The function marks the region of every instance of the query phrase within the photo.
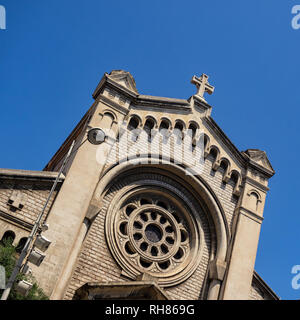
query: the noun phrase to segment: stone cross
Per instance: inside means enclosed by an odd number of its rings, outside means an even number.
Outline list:
[[[208,83],[208,77],[206,74],[202,74],[199,78],[195,76],[192,77],[191,83],[196,85],[198,90],[196,96],[205,101],[204,97],[204,93],[206,92],[210,94],[212,94],[214,91],[214,87]]]

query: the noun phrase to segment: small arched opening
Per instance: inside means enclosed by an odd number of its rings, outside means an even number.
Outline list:
[[[15,238],[15,233],[13,231],[9,230],[10,231],[6,231],[3,236],[0,242],[3,245],[9,244],[12,245]]]
[[[16,247],[16,252],[20,254],[24,247],[26,243],[27,239],[28,238],[25,237],[21,238],[17,246]]]

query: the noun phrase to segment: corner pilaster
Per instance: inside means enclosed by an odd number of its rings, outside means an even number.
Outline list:
[[[222,299],[227,300],[248,300],[251,287],[257,250],[264,208],[268,187],[268,180],[274,173],[264,151],[256,150],[248,150],[242,154],[247,162],[247,166],[242,185],[241,195],[235,212],[235,216],[233,224],[233,234],[230,247],[231,250],[228,261],[229,265],[222,290]]]
[[[78,139],[77,144],[79,146],[69,169],[63,185],[50,212],[48,221],[49,229],[44,235],[50,239],[55,239],[48,251],[43,264],[41,265],[40,270],[45,275],[40,279],[45,282],[43,287],[52,300],[63,299],[64,294],[75,266],[77,257],[80,251],[82,243],[88,230],[89,223],[87,219],[91,214],[89,210],[93,194],[99,181],[100,176],[114,142],[118,134],[118,123],[122,123],[129,110],[131,101],[129,92],[135,97],[135,92],[132,92],[133,83],[132,78],[127,72],[117,71],[103,77],[97,88],[97,94],[94,94],[95,102],[95,108],[87,127]],[[87,140],[87,134],[90,128],[100,127],[106,134],[105,142],[97,146],[90,144]]]

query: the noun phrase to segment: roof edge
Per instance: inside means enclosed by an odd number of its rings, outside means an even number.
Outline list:
[[[263,290],[267,291],[268,294],[275,300],[280,300],[280,298],[267,284],[259,275],[254,269],[253,275],[253,279],[261,286]]]
[[[22,179],[30,179],[47,180],[51,180],[51,181],[56,179],[58,175],[58,172],[42,171],[23,170],[15,169],[4,169],[0,168],[0,177],[2,178],[15,179],[21,178]],[[65,177],[62,173],[59,180],[60,181],[64,181]]]

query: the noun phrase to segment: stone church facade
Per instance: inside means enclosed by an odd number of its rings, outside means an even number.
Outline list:
[[[197,93],[187,100],[142,95],[138,93],[134,79],[129,72],[118,70],[105,73],[93,94],[95,101],[67,139],[42,171],[32,171],[0,169],[0,238],[11,236],[14,240],[13,244],[20,248],[28,236],[38,215],[41,211],[70,146],[75,140],[75,147],[46,210],[43,222],[49,224],[49,229],[41,233],[52,242],[40,267],[29,263],[33,274],[50,299],[125,299],[138,298],[151,299],[276,300],[277,296],[254,270],[255,261],[269,180],[275,173],[264,151],[253,149],[240,152],[211,117],[212,108],[205,99],[204,94],[213,92],[214,88],[207,82],[207,76],[193,77],[192,81],[197,87]],[[91,128],[101,128],[106,134],[105,141],[99,145],[93,145],[86,139]]]

